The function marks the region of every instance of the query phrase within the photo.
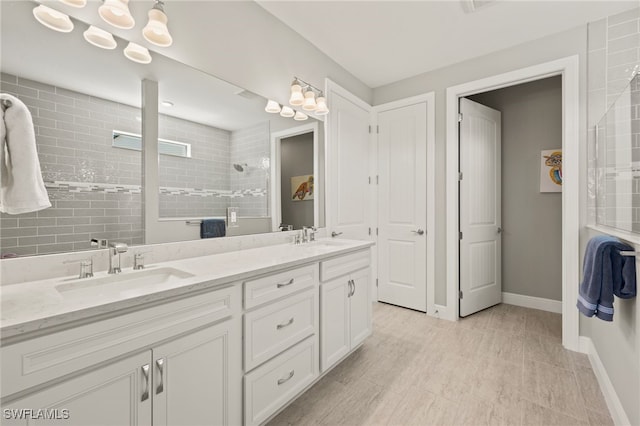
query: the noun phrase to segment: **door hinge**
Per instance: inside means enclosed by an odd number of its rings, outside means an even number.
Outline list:
[[[461,181],[463,180],[463,174],[464,173],[460,172],[458,174],[458,180]]]
[[[376,183],[378,186],[379,182],[379,175],[376,175]]]
[[[378,235],[378,228],[376,228],[376,235]]]
[[[371,177],[368,177],[368,183],[371,184]]]
[[[376,128],[376,133],[379,134],[379,125],[377,125]]]
[[[368,234],[371,235],[371,229],[369,226],[368,230]]]
[[[458,122],[462,122],[463,120],[463,115],[464,114],[460,113],[458,115]]]
[[[379,283],[379,281],[377,277],[376,279],[376,287],[378,287]]]
[[[459,233],[459,239],[462,240],[463,238],[463,234],[461,230]]]
[[[463,292],[461,289],[459,293],[459,298],[462,299],[463,299]]]
[[[368,127],[368,131],[371,135],[371,129],[372,131],[371,126],[372,125],[369,125]]]

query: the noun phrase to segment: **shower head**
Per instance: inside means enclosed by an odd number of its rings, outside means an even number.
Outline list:
[[[248,167],[249,166],[245,163],[241,164],[233,164],[234,169],[239,172],[243,172],[246,170],[244,169]]]

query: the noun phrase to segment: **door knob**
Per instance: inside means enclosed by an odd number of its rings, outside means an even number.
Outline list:
[[[410,231],[414,233],[415,233],[419,235],[423,235],[425,232],[424,230],[420,229],[416,230]]]
[[[503,229],[500,227],[497,228],[497,233],[500,234],[503,232]]]

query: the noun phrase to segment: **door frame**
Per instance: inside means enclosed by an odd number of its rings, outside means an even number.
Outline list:
[[[270,142],[271,173],[270,203],[272,207],[271,212],[272,231],[279,231],[279,226],[282,220],[281,201],[281,163],[280,159],[281,151],[281,140],[287,138],[309,133],[313,133],[313,166],[314,182],[317,182],[317,178],[319,170],[319,139],[318,134],[319,128],[317,122],[310,122],[306,124],[271,133]],[[319,215],[320,209],[318,196],[314,202],[314,227],[319,228]]]
[[[564,176],[562,198],[562,343],[565,348],[576,351],[579,347],[579,318],[575,304],[578,289],[580,256],[579,245],[580,217],[579,206],[580,177],[579,160],[579,55],[567,57],[446,88],[446,210],[447,214],[446,229],[446,278],[447,298],[446,319],[458,321],[459,303],[459,218],[458,161],[459,157],[458,98],[558,75],[562,76],[562,140]]]
[[[376,129],[378,125],[378,113],[422,103],[427,103],[427,132],[426,149],[427,161],[426,165],[427,169],[426,196],[427,207],[426,230],[426,247],[427,253],[426,266],[427,270],[426,279],[427,315],[435,315],[436,310],[435,303],[435,175],[435,168],[436,164],[435,157],[435,92],[430,92],[395,101],[374,106],[372,110],[372,122]],[[378,134],[376,130],[374,146],[376,163],[374,170],[378,171]],[[375,286],[373,299],[378,301],[378,288]],[[378,200],[378,191],[376,187],[375,203],[377,212]],[[379,266],[380,256],[376,256],[376,271]],[[376,227],[379,224],[376,216]]]

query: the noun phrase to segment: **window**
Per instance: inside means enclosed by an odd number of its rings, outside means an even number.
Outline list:
[[[112,146],[116,148],[127,149],[141,151],[142,149],[142,145],[141,136],[131,133],[115,130],[114,129],[112,136]],[[191,158],[191,144],[163,139],[158,139],[158,150],[160,154],[182,157],[187,158]]]

